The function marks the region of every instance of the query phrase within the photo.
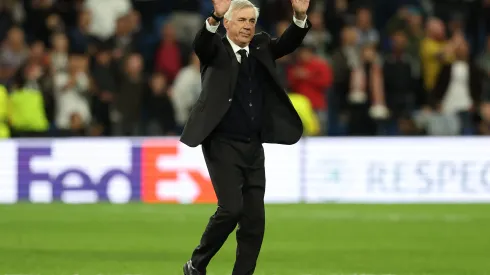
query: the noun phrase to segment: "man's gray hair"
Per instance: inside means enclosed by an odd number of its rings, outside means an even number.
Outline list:
[[[235,11],[240,10],[247,8],[253,8],[255,11],[256,17],[255,19],[257,20],[259,16],[259,10],[253,3],[248,0],[232,0],[229,8],[227,12],[225,13],[224,18],[231,21],[234,10]]]

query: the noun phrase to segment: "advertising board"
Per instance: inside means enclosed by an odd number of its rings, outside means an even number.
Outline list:
[[[14,203],[20,201],[27,201],[37,203],[50,203],[56,201],[68,203],[93,203],[105,201],[113,203],[126,203],[134,201],[141,201],[145,203],[216,203],[216,198],[203,156],[200,148],[190,148],[179,142],[177,138],[147,139],[135,140],[120,138],[116,139],[66,139],[9,141],[1,142],[2,157],[0,163],[0,203]],[[299,202],[299,170],[296,161],[299,157],[299,146],[290,146],[286,152],[278,145],[265,146],[266,155],[266,177],[268,181],[266,202]],[[284,174],[284,168],[289,172]]]
[[[485,138],[307,138],[292,146],[264,144],[266,173],[266,189],[265,202],[270,203],[321,203],[325,202],[356,203],[387,203],[490,202],[490,142]],[[56,201],[68,203],[95,203],[99,202],[122,203],[136,202],[151,203],[216,203],[216,198],[200,147],[190,148],[179,142],[177,138],[126,139],[122,138],[100,139],[81,139],[9,140],[0,142],[0,203],[14,203],[22,201],[37,203],[50,203]]]
[[[357,202],[364,203],[369,202],[384,203],[423,202],[490,202],[490,140],[483,138],[427,138],[387,138],[309,139],[304,142],[305,147],[304,151],[305,169],[304,178],[305,198],[306,202]]]

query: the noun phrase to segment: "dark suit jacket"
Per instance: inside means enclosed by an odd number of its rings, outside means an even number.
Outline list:
[[[204,24],[201,30],[197,33],[193,45],[194,50],[201,61],[201,71],[202,93],[192,109],[180,140],[185,144],[191,147],[197,147],[211,133],[221,120],[231,105],[239,68],[239,64],[230,44],[226,38],[209,32]],[[256,34],[249,45],[251,55],[261,62],[268,72],[269,80],[263,88],[264,98],[264,112],[262,138],[262,143],[294,144],[301,138],[303,131],[303,126],[300,118],[289,99],[276,74],[276,67],[275,60],[292,52],[301,44],[311,25],[308,20],[304,29],[292,23],[280,38],[276,39],[263,32]]]

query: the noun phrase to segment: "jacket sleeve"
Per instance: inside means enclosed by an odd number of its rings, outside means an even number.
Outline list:
[[[308,32],[311,28],[311,24],[309,20],[306,20],[306,24],[305,28],[298,27],[293,21],[289,26],[279,38],[272,38],[270,41],[270,48],[274,59],[278,59],[293,52],[302,44],[303,40]]]
[[[219,35],[208,30],[205,22],[202,28],[198,31],[196,35],[192,45],[194,51],[202,64],[209,64],[214,57],[216,53],[217,46],[219,42]]]

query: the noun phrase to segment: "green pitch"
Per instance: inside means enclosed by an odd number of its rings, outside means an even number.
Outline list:
[[[255,275],[359,275],[363,274],[428,275],[473,275],[490,274],[490,205],[268,205],[265,241]],[[12,274],[63,275],[123,275],[128,274],[151,275],[181,275],[181,267],[189,257],[214,209],[212,205],[144,205],[140,204],[120,205],[65,205],[61,204],[41,205],[20,204],[0,207],[0,275]],[[209,267],[208,275],[230,275],[235,253],[235,237],[233,232],[228,241]]]

